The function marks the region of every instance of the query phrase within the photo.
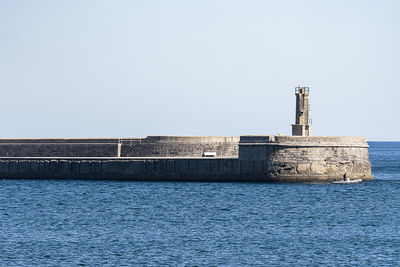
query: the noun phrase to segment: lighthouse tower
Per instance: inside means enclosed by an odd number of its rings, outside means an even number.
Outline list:
[[[309,87],[301,87],[299,86],[295,88],[296,100],[296,113],[295,124],[292,124],[292,135],[295,136],[310,136],[311,134],[311,128],[309,114]]]

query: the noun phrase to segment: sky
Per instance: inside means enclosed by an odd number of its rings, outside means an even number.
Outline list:
[[[0,138],[113,137],[144,137],[148,135],[206,135],[235,136],[251,134],[291,134],[291,126],[295,118],[295,86],[310,86],[311,117],[313,122],[313,135],[365,136],[369,140],[400,140],[400,0],[334,0],[330,1],[286,0],[192,0],[115,0],[111,1],[91,0],[0,0],[0,110],[2,114]]]

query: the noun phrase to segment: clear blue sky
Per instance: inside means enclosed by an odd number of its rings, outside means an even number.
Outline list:
[[[34,137],[140,137],[148,135],[200,135],[289,134],[294,120],[295,104],[294,87],[298,85],[310,85],[313,125],[313,135],[354,135],[365,136],[370,140],[400,140],[400,1],[375,0],[289,1],[248,0],[148,1],[118,0],[108,1],[0,0],[0,60],[1,138]]]

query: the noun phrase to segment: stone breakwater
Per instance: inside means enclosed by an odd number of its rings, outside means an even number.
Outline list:
[[[145,138],[91,138],[87,139],[83,138],[73,139],[0,139],[0,157],[202,157],[205,152],[216,152],[216,156],[225,158],[234,157],[238,157],[238,149],[239,137],[199,136],[194,137],[188,136],[149,136]]]
[[[239,145],[239,160],[244,164],[253,164],[262,162],[266,166],[264,175],[272,180],[299,181],[331,181],[335,179],[342,179],[344,173],[353,178],[361,178],[365,180],[369,180],[373,179],[371,172],[371,165],[368,152],[368,145],[366,139],[361,137],[335,137],[273,136],[242,136]]]
[[[0,178],[5,179],[90,179],[180,181],[212,181],[221,182],[225,181],[252,182],[285,181],[329,181],[342,178],[345,172],[352,178],[372,179],[367,140],[361,137],[319,137],[262,135],[262,136],[220,137],[151,136],[146,138],[100,139],[0,139]]]

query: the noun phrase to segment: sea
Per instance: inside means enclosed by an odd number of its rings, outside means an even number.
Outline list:
[[[368,142],[374,180],[357,184],[269,183],[196,183],[62,180],[0,180],[0,266],[400,266],[400,142]]]

